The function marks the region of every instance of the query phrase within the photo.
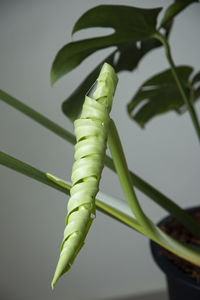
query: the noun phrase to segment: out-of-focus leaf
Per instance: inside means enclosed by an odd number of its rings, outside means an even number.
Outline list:
[[[181,95],[177,87],[173,77],[170,69],[167,70],[156,75],[151,78],[143,83],[136,94],[128,105],[128,112],[131,118],[132,118],[142,127],[151,119],[156,116],[160,114],[165,113],[172,110],[179,112],[184,105]],[[187,66],[180,66],[176,68],[179,75],[185,88],[186,93],[189,95],[191,91],[189,87],[190,87],[189,78],[194,68]]]
[[[179,0],[172,4],[167,8],[165,12],[162,20],[161,23],[160,27],[164,26],[178,14],[188,6],[193,3],[196,2],[198,2],[198,0]]]
[[[118,46],[118,52],[119,56],[118,60],[115,61],[114,66],[116,72],[119,72],[124,70],[131,71],[135,69],[142,58],[143,56],[153,49],[157,48],[157,47],[161,46],[161,44],[158,40],[154,39],[148,39],[142,41],[125,43],[121,45]]]
[[[142,9],[129,6],[107,5],[102,5],[93,8],[86,12],[76,23],[73,30],[73,34],[77,31],[91,27],[106,27],[114,29],[114,34],[93,38],[72,42],[64,46],[58,53],[53,63],[51,71],[51,80],[52,84],[61,77],[69,72],[79,65],[84,59],[96,51],[105,48],[113,46],[119,46],[125,43],[140,41],[151,37],[156,32],[156,28],[157,17],[162,8],[148,9]]]
[[[121,34],[130,35],[137,38],[137,39],[149,37],[155,30],[157,18],[158,13],[160,12],[162,8],[147,9],[139,8],[131,6],[115,5],[100,5],[89,10],[81,16],[75,24],[73,29],[73,33],[74,33],[80,30],[92,27],[106,27],[113,28],[117,34]]]
[[[90,73],[73,93],[64,101],[62,105],[62,109],[65,115],[73,121],[79,116],[85,95],[89,89],[96,78],[102,64],[105,61],[112,65],[115,69],[116,73],[125,70],[132,71],[136,67],[143,56],[152,49],[160,46],[160,42],[155,39],[149,39],[147,40],[141,41],[140,45],[137,45],[136,42],[125,43],[119,46],[117,50],[113,52]],[[116,55],[119,57],[116,59]]]
[[[200,99],[200,87],[198,87],[194,92],[194,102],[195,102]]]

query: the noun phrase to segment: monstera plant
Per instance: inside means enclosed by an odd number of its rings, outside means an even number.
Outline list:
[[[146,54],[159,47],[164,47],[166,58],[169,64],[169,68],[151,77],[142,84],[127,106],[128,114],[139,126],[143,127],[156,116],[173,110],[180,115],[188,111],[199,141],[200,139],[200,127],[194,103],[200,99],[200,72],[187,65],[176,66],[173,60],[169,43],[169,37],[176,16],[188,6],[198,1],[174,1],[164,12],[162,8],[145,9],[132,6],[116,5],[101,5],[93,8],[83,14],[73,26],[72,34],[84,29],[97,27],[112,28],[114,33],[105,36],[88,38],[68,43],[58,52],[52,65],[51,74],[51,83],[53,84],[60,78],[79,66],[87,57],[99,50],[115,46],[114,50],[98,64],[68,98],[63,102],[62,107],[63,112],[71,121],[75,121],[75,136],[68,131],[0,89],[0,99],[34,120],[69,142],[75,145],[75,162],[72,169],[72,184],[51,174],[43,172],[5,153],[0,152],[0,160],[1,164],[26,175],[71,196],[68,205],[68,212],[60,256],[52,284],[52,288],[60,276],[69,270],[75,258],[82,247],[89,229],[95,216],[95,210],[97,209],[146,236],[175,254],[200,267],[200,258],[199,249],[191,245],[177,241],[164,232],[150,220],[141,207],[134,191],[134,186],[164,209],[200,239],[200,224],[196,223],[191,217],[173,201],[128,169],[120,139],[114,122],[109,115],[118,79],[116,74],[124,71],[133,72]],[[104,164],[118,174],[127,201],[133,213],[133,217],[118,209],[104,202],[100,194],[96,200],[99,182]],[[112,158],[106,155],[106,149],[107,141]],[[162,13],[162,20],[158,22],[158,16]]]

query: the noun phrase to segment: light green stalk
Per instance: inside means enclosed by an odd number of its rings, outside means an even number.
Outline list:
[[[113,68],[109,65],[105,63],[102,68],[99,76],[97,80],[97,87],[92,98],[86,96],[80,119],[76,120],[74,124],[75,128],[75,134],[77,141],[75,148],[75,162],[72,169],[72,187],[70,191],[71,198],[68,203],[68,212],[66,220],[66,226],[62,243],[60,257],[56,269],[52,283],[52,288],[54,288],[56,282],[63,274],[69,270],[75,258],[82,247],[86,236],[95,215],[95,198],[99,188],[99,182],[104,164],[105,153],[110,119],[109,114],[112,105],[113,97],[118,80]]]
[[[200,254],[184,244],[174,239],[165,233],[148,218],[143,211],[139,203],[132,185],[128,168],[123,150],[119,136],[117,130],[113,121],[111,119],[110,125],[110,129],[108,139],[108,143],[115,166],[121,185],[129,205],[140,227],[137,227],[138,231],[139,231],[163,247],[177,255],[182,258],[200,267]]]
[[[7,167],[12,169],[47,185],[52,187],[57,190],[69,195],[70,185],[69,183],[51,174],[43,172],[5,153],[0,152],[0,163]],[[136,230],[150,238],[150,236],[145,232],[143,227],[139,224],[137,220],[128,214],[121,210],[106,203],[104,203],[104,195],[99,194],[97,199],[95,201],[97,209],[115,219],[119,221],[125,225]],[[151,237],[157,243],[178,255],[183,251],[177,251],[177,247],[175,248],[170,246],[170,241],[166,245],[166,234],[162,232],[153,224],[151,224],[152,228],[157,232],[156,239]],[[187,247],[186,254],[188,254],[184,256],[185,250],[182,257],[200,266],[200,259],[198,253],[193,251],[190,254]],[[115,206],[117,201],[119,203],[120,199],[114,199],[114,204]],[[106,195],[106,198],[109,198],[109,201],[113,200],[110,196]],[[165,241],[163,244],[163,238]],[[194,248],[189,250],[195,250]]]
[[[183,210],[174,202],[162,193],[156,189],[151,185],[132,172],[130,171],[131,180],[132,184],[156,203],[171,214],[174,217],[178,220],[186,227],[197,236],[200,237],[200,225],[196,222]],[[61,127],[52,121],[15,98],[0,89],[0,99],[11,106],[40,124],[56,134],[65,140],[75,145],[75,136],[65,129]],[[105,160],[105,165],[109,167],[112,170],[116,172],[112,159],[106,155]],[[0,162],[4,164],[3,160],[5,159],[7,163],[7,157],[3,156]]]
[[[131,209],[137,220],[143,227],[145,232],[148,233],[149,238],[155,234],[152,231],[151,225],[148,219],[141,208],[132,184],[131,179],[126,160],[121,143],[116,127],[112,119],[110,123],[110,128],[108,138],[108,143],[109,147],[115,166],[121,185],[125,196]]]

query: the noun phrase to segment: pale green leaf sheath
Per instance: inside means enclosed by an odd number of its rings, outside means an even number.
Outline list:
[[[75,162],[72,168],[72,187],[70,191],[71,196],[68,205],[68,214],[66,220],[66,226],[62,243],[60,256],[52,283],[52,289],[60,276],[69,270],[71,265],[84,243],[85,238],[95,215],[95,197],[98,191],[101,174],[104,164],[104,160],[110,119],[109,114],[112,104],[113,97],[118,79],[113,69],[109,64],[105,63],[102,68],[99,76],[97,80],[97,86],[96,90],[91,98],[86,96],[82,111],[81,117],[74,122],[75,134],[77,142],[75,146]]]

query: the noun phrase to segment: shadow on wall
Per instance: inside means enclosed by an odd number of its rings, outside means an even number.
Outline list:
[[[111,298],[98,298],[95,300],[162,300],[160,299],[164,300],[168,300],[167,292],[165,291],[159,291],[161,292],[156,292],[148,294],[147,293],[142,295],[134,296],[119,297]]]

